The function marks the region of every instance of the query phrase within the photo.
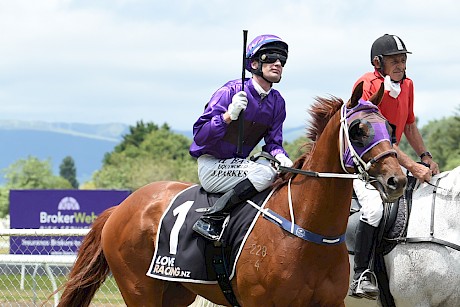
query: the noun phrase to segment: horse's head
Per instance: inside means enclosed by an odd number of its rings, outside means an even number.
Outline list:
[[[392,129],[388,122],[381,114],[377,106],[380,103],[384,93],[383,83],[378,91],[368,101],[362,100],[363,86],[362,82],[356,86],[350,99],[347,104],[342,107],[341,112],[342,130],[341,134],[342,158],[342,165],[345,170],[352,168],[360,173],[364,180],[368,180],[380,193],[384,201],[389,202],[394,201],[403,194],[407,182],[407,178],[402,171],[396,156],[396,152],[392,147]]]

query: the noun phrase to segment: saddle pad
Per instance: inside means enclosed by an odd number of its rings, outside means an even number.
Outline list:
[[[397,202],[386,206],[391,206],[388,219],[385,219],[385,214],[380,223],[379,228],[380,232],[384,226],[384,230],[382,238],[377,238],[379,244],[376,248],[376,252],[386,255],[398,244],[397,239],[404,236],[407,231],[408,207],[405,197],[400,197]],[[360,211],[357,212],[352,212],[349,217],[346,232],[346,243],[349,254],[354,255],[355,251],[354,252],[357,228],[360,222]]]
[[[156,247],[147,276],[159,279],[172,281],[214,284],[217,283],[214,273],[207,273],[206,250],[214,244],[192,230],[194,223],[204,214],[194,211],[199,208],[212,206],[221,194],[206,193],[198,184],[182,191],[175,196],[161,218],[156,241]],[[228,251],[231,246],[230,262],[228,267],[233,268],[228,276],[233,277],[239,251],[260,214],[258,210],[246,203],[242,203],[231,212],[229,223],[222,237],[222,241],[226,243]],[[269,191],[265,191],[255,196],[253,201],[259,204],[263,202]]]

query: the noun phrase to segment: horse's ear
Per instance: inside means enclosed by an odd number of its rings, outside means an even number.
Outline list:
[[[351,97],[347,104],[347,108],[352,108],[358,105],[359,99],[362,98],[363,90],[363,85],[364,81],[361,81],[360,83],[356,85],[354,89]]]
[[[377,106],[379,105],[383,97],[384,93],[384,83],[382,82],[378,91],[371,96],[369,100],[371,102]]]

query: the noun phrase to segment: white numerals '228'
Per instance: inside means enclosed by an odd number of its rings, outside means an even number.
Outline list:
[[[172,228],[170,236],[170,254],[176,254],[177,252],[177,248],[179,236],[179,232],[183,225],[185,221],[186,216],[188,212],[192,206],[194,202],[195,201],[186,201],[173,210],[173,216],[177,216],[177,218]]]

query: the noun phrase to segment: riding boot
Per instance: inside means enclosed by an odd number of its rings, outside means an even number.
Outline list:
[[[369,268],[370,259],[374,248],[374,238],[378,228],[372,226],[367,223],[360,221],[358,225],[356,236],[354,263],[354,272],[353,280],[350,286],[350,296],[360,297],[374,300],[378,299],[379,291],[374,273],[372,272],[372,268]]]
[[[205,214],[193,225],[193,230],[207,238],[214,241],[219,240],[222,232],[222,224],[228,214],[240,203],[251,198],[258,193],[258,192],[250,181],[246,178],[235,186],[235,187],[221,196],[212,207],[204,209],[197,209]]]

